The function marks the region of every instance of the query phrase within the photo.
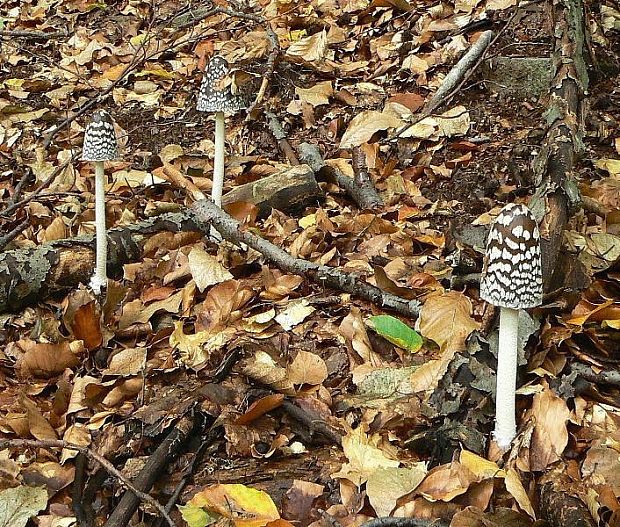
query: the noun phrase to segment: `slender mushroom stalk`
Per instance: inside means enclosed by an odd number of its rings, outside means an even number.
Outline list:
[[[214,56],[207,65],[199,92],[196,110],[206,112],[215,112],[215,151],[212,196],[212,201],[221,208],[224,176],[225,128],[225,112],[233,113],[246,107],[245,99],[232,93],[227,79],[229,68],[227,61],[219,56]]]
[[[496,421],[494,437],[499,448],[503,451],[507,450],[516,435],[515,398],[518,351],[518,330],[519,310],[538,306],[542,303],[543,289],[539,230],[535,219],[528,208],[524,205],[508,204],[500,212],[492,226],[487,242],[485,262],[481,277],[480,294],[482,299],[500,308],[500,315],[497,378],[496,391]]]
[[[107,286],[107,275],[106,271],[107,259],[107,243],[105,209],[105,181],[104,162],[118,157],[118,149],[117,140],[112,119],[106,111],[100,110],[93,114],[92,120],[86,128],[82,153],[82,161],[93,162],[95,169],[95,212],[96,234],[96,264],[95,271],[90,281],[90,286],[96,294],[100,294],[102,289]]]

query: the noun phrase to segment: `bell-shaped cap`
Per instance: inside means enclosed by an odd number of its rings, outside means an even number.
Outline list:
[[[528,208],[520,204],[508,204],[500,212],[493,224],[488,237],[485,260],[480,285],[480,295],[482,299],[496,306],[518,309],[524,309],[542,305],[543,287],[540,242],[540,236],[536,220]]]
[[[91,121],[86,128],[84,139],[81,160],[88,161],[94,162],[112,160],[118,158],[118,145],[113,122],[109,113],[104,110],[99,110],[94,113]]]
[[[247,107],[245,100],[240,95],[234,95],[230,89],[230,85],[226,85],[226,77],[229,71],[229,66],[226,60],[222,57],[216,55],[212,57],[207,66],[205,71],[198,96],[197,105],[197,110],[205,112],[236,112]]]

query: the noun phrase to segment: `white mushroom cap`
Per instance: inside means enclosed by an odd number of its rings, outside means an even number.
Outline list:
[[[86,128],[81,159],[84,161],[89,161],[94,162],[112,160],[118,158],[118,147],[117,140],[112,119],[109,113],[104,110],[98,110],[93,115],[92,120]]]
[[[535,218],[526,206],[518,204],[508,204],[500,212],[491,228],[487,243],[485,261],[480,284],[480,295],[482,299],[496,306],[518,309],[524,309],[542,305],[543,287],[539,230]]]
[[[235,112],[247,107],[245,100],[241,96],[232,94],[229,86],[224,85],[223,81],[229,71],[229,65],[223,57],[217,56],[212,57],[207,66],[205,71],[198,96],[197,105],[197,110],[205,112]]]

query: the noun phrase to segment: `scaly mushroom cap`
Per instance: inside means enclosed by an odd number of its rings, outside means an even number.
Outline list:
[[[524,309],[542,305],[543,287],[539,230],[535,219],[529,209],[524,205],[508,204],[500,212],[491,228],[487,243],[485,261],[480,284],[480,295],[482,299],[496,306],[518,309]]]
[[[198,96],[197,105],[197,110],[205,112],[233,112],[246,108],[246,104],[243,98],[237,95],[232,94],[229,86],[224,84],[224,80],[229,71],[229,65],[225,59],[216,55],[209,62],[205,71]]]
[[[112,119],[108,112],[104,110],[98,110],[93,115],[92,120],[86,128],[81,159],[84,161],[89,161],[94,162],[112,160],[118,158],[118,147],[117,140]]]

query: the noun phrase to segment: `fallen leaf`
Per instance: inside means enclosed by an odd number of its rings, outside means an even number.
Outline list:
[[[189,264],[189,268],[193,278],[199,291],[202,292],[208,287],[232,279],[233,275],[225,268],[221,265],[217,259],[209,254],[202,248],[195,246],[191,250],[188,256]]]
[[[6,489],[0,492],[0,527],[25,527],[31,517],[36,515],[47,507],[48,495],[45,487],[31,487],[22,485],[17,487]]]

